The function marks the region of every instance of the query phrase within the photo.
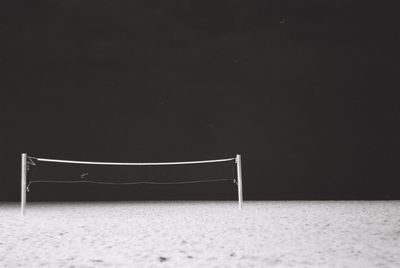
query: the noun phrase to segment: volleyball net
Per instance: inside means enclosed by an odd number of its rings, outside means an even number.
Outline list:
[[[111,185],[157,184],[182,184],[205,183],[230,181],[235,183],[238,187],[239,210],[242,206],[241,155],[230,158],[194,161],[174,162],[153,162],[147,163],[125,162],[104,162],[82,161],[66,160],[43,158],[28,155],[22,153],[21,192],[21,203],[22,213],[24,216],[26,203],[26,196],[27,192],[31,191],[35,184],[46,183],[85,183]]]

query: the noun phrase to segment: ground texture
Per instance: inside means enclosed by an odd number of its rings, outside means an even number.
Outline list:
[[[238,211],[236,202],[161,202],[32,203],[28,204],[26,216],[22,218],[17,203],[0,203],[0,267],[180,267],[400,267],[400,201],[246,201],[242,211]]]

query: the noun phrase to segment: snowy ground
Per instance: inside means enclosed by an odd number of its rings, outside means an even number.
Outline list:
[[[400,201],[269,201],[245,202],[244,210],[239,212],[235,202],[192,202],[183,201],[179,202],[148,202],[32,203],[28,204],[27,215],[22,219],[17,203],[0,203],[0,267],[266,267],[400,267]]]

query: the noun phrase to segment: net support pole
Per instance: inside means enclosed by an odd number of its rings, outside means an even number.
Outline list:
[[[26,153],[22,153],[21,160],[21,215],[23,216],[25,215],[26,201],[26,191],[27,173],[27,155]]]
[[[237,175],[238,196],[239,208],[239,210],[242,210],[243,199],[242,186],[242,169],[241,160],[241,156],[242,155],[238,154],[236,156]]]

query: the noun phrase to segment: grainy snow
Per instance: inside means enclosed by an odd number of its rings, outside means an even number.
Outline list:
[[[0,203],[0,267],[183,267],[400,267],[400,201],[267,201],[245,202],[244,211],[238,211],[236,202],[182,202],[151,202],[29,203],[26,217],[22,218],[17,203]]]

